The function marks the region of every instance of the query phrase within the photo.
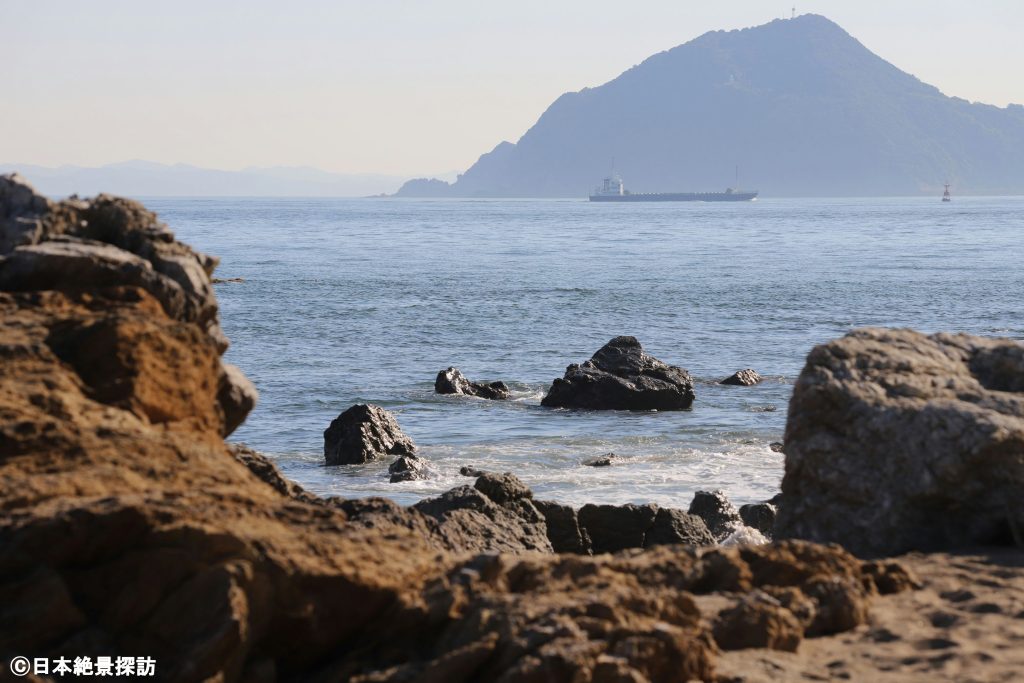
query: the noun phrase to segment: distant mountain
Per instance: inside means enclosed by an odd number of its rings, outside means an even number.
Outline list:
[[[614,165],[633,191],[683,191],[720,190],[733,185],[738,166],[741,186],[769,196],[900,195],[941,192],[943,182],[950,182],[958,194],[1024,194],[1024,106],[1000,108],[949,97],[878,57],[834,23],[819,15],[807,15],[742,30],[711,32],[685,44],[653,56],[600,87],[561,95],[515,145],[505,141],[483,156],[447,189],[449,196],[585,196]],[[404,185],[398,195],[416,195],[422,182]]]
[[[93,168],[66,166],[52,168],[23,164],[0,164],[0,173],[19,171],[42,193],[57,197],[75,194],[86,196],[104,192],[135,197],[160,196],[303,196],[354,197],[393,192],[407,178],[401,176],[362,174],[338,174],[307,167],[286,167],[252,168],[239,171],[214,170],[183,164],[167,165],[144,161],[130,161]]]

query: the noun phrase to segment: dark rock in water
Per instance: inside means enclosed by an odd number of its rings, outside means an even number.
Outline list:
[[[751,386],[760,382],[762,378],[755,370],[748,368],[736,372],[719,383],[723,385],[746,386]]]
[[[861,329],[812,350],[794,388],[785,435],[786,464],[775,536],[838,543],[859,555],[895,555],[912,549],[934,550],[1010,542],[1014,525],[1024,529],[1024,516],[1017,517],[1024,477],[1024,347],[1017,341],[956,334],[925,335],[909,330]]]
[[[503,400],[509,398],[509,390],[506,384],[500,381],[485,383],[472,382],[465,377],[458,368],[450,367],[439,372],[435,381],[435,392],[439,394],[460,394],[495,400]]]
[[[747,504],[740,507],[739,512],[741,519],[746,526],[756,529],[770,539],[772,538],[775,519],[777,512],[776,506],[769,502],[761,502],[763,503]]]
[[[415,446],[410,438],[404,434],[392,415],[377,405],[356,404],[352,406],[337,417],[324,432],[324,452],[327,465],[352,464],[364,463],[380,458],[415,454]]]
[[[390,483],[395,483],[406,481],[416,480],[425,478],[425,461],[420,457],[413,455],[402,455],[389,466]]]
[[[472,551],[520,552],[527,551],[553,552],[544,518],[531,499],[533,493],[517,478],[507,473],[502,475],[488,474],[480,477],[474,487],[464,485],[450,490],[437,497],[421,501],[412,508],[439,521],[441,534],[449,545]]]
[[[783,442],[771,442],[769,445],[770,450],[774,452],[783,452],[784,446]]]
[[[469,477],[477,478],[486,474],[488,472],[476,468],[471,466],[462,466],[459,471],[460,475],[464,476]]]
[[[563,378],[555,379],[548,393],[542,401],[542,406],[593,409],[630,410],[681,410],[690,408],[695,397],[692,378],[686,370],[668,365],[644,352],[636,337],[621,336],[613,339],[585,363],[569,365]]]
[[[604,455],[591,458],[584,460],[582,464],[585,466],[596,467],[605,467],[610,466],[620,461],[619,457],[613,453],[609,453]]]
[[[708,529],[702,518],[677,509],[665,508],[658,508],[652,527],[646,532],[644,548],[656,545],[682,544],[698,546],[711,546],[717,542]]]
[[[620,506],[587,504],[580,509],[578,515],[579,523],[590,538],[592,549],[595,554],[613,552],[629,548],[643,548],[647,531],[653,526],[658,507],[651,504],[641,506],[630,504]]]
[[[720,542],[744,525],[738,512],[722,491],[716,491],[711,492],[697,491],[690,506],[688,512],[702,518],[716,541]]]
[[[546,522],[548,538],[554,551],[558,553],[591,554],[591,541],[585,530],[581,529],[576,510],[570,506],[549,501],[534,501],[535,505],[544,517]]]

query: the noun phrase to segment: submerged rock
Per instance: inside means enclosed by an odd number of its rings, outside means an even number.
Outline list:
[[[503,400],[509,398],[509,389],[504,382],[498,381],[487,383],[472,382],[465,377],[458,368],[450,367],[439,372],[435,380],[435,392],[439,394],[456,394],[467,395],[494,400]]]
[[[404,434],[395,419],[389,412],[378,406],[370,404],[356,404],[341,413],[324,432],[324,454],[327,465],[357,464],[391,456],[402,456],[415,455],[415,446],[410,438]]]
[[[470,466],[462,466],[459,470],[460,475],[468,477],[477,478],[489,473],[484,470],[481,470],[477,468]]]
[[[722,380],[720,384],[724,385],[745,386],[752,386],[762,381],[762,377],[753,369],[747,368],[736,372],[732,375]]]
[[[716,540],[720,542],[744,525],[737,510],[722,491],[717,490],[711,492],[701,491],[696,492],[688,512],[703,519],[709,530]]]
[[[583,466],[596,467],[607,467],[619,462],[620,458],[614,453],[607,453],[607,454],[600,456],[589,458],[583,461]]]
[[[1020,510],[1024,464],[1024,346],[1012,340],[948,334],[925,335],[909,330],[861,329],[812,350],[794,388],[785,435],[786,455],[781,504],[775,530],[778,537],[794,537],[840,543],[856,553],[875,555],[1010,542],[1013,523],[1024,529],[1024,511]]]
[[[542,406],[593,409],[630,410],[682,410],[691,408],[694,398],[693,381],[686,370],[665,363],[645,353],[635,337],[621,336],[613,339],[582,364],[573,364],[568,367],[563,378],[555,379],[548,393],[542,401]]]
[[[416,480],[425,478],[426,472],[426,462],[421,458],[415,455],[403,455],[394,461],[389,467],[388,471],[390,475],[390,483],[395,483]]]

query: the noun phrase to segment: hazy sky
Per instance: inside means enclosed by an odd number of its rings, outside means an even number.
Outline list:
[[[135,158],[234,169],[250,166],[307,165],[334,171],[409,174],[463,170],[501,140],[516,141],[560,93],[601,84],[654,53],[688,41],[706,31],[754,26],[789,14],[792,2],[659,0],[482,2],[478,0],[315,0],[288,2],[205,0],[197,2],[0,0],[0,162],[96,165]],[[1020,0],[811,0],[796,4],[797,13],[816,12],[834,20],[880,56],[949,94],[994,104],[1024,103],[1024,3]]]

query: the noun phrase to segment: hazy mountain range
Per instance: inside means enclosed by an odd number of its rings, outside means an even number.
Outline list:
[[[89,196],[104,192],[134,197],[161,196],[300,196],[355,197],[394,192],[409,177],[377,174],[340,174],[307,167],[286,167],[252,168],[239,171],[214,170],[183,164],[167,165],[144,161],[129,161],[97,167],[64,166],[52,168],[26,164],[0,164],[0,174],[17,171],[26,177],[42,193],[56,197],[74,194]]]
[[[515,145],[505,141],[484,155],[452,184],[415,180],[402,187],[399,196],[585,196],[614,167],[633,191],[718,191],[735,184],[738,167],[741,186],[769,196],[906,195],[941,192],[943,182],[952,182],[956,194],[1024,194],[1024,106],[1000,108],[948,96],[878,57],[834,23],[821,16],[805,15],[748,29],[711,32],[685,44],[653,56],[604,85],[561,95]]]

